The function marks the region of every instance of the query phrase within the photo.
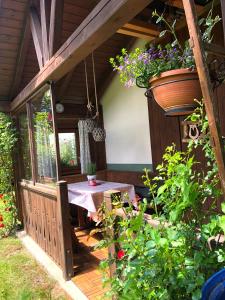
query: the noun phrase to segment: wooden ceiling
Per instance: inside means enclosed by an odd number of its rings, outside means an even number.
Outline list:
[[[31,5],[35,5],[39,7],[39,0],[0,0],[0,102],[0,111],[5,101],[11,101],[31,80],[40,71],[33,40],[31,35],[30,26],[29,10]],[[170,13],[181,19],[184,25],[181,0],[159,1],[153,0],[151,4],[139,14],[130,22],[125,24],[120,30],[98,48],[94,53],[97,88],[100,91],[110,76],[112,68],[109,63],[109,58],[118,54],[123,47],[128,47],[136,37],[142,38],[146,40],[152,40],[158,36],[158,29],[153,23],[151,16],[152,9],[165,10],[165,3],[168,2],[170,9]],[[62,27],[60,45],[63,44],[89,14],[100,0],[64,0],[64,5]],[[86,100],[86,92],[84,68],[84,64],[80,63],[75,69],[58,82],[61,100],[65,102],[84,103]],[[92,96],[94,91],[92,67],[91,57],[87,57],[87,63],[88,77],[90,93]],[[200,11],[200,6],[196,8]]]

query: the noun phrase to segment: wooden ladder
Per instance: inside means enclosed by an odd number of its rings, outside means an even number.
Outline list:
[[[203,99],[207,116],[208,117],[210,134],[212,139],[212,143],[218,168],[219,175],[224,196],[225,196],[225,156],[224,147],[221,134],[220,133],[220,128],[219,121],[217,117],[212,85],[210,78],[209,71],[206,59],[205,50],[218,56],[225,56],[225,48],[217,45],[211,44],[203,44],[201,37],[194,0],[182,0],[186,18],[188,28],[190,37],[190,46],[192,47],[196,65],[202,91]],[[221,6],[223,21],[223,30],[225,36],[225,1],[221,0]]]

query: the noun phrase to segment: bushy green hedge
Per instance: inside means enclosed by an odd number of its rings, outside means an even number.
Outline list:
[[[0,238],[7,236],[11,233],[17,223],[15,202],[14,179],[13,160],[17,139],[17,135],[15,127],[13,121],[11,117],[5,114],[0,112]]]

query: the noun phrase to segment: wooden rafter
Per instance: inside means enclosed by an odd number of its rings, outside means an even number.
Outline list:
[[[138,2],[135,0],[101,0],[98,4],[62,46],[40,71],[12,102],[11,107],[13,110],[24,102],[28,97],[49,80],[57,81],[69,72],[86,57],[117,31],[122,25],[126,23],[141,11],[145,7],[153,1],[151,0],[139,0]]]
[[[49,59],[49,47],[48,40],[49,18],[50,4],[49,0],[40,0],[40,6],[41,24],[42,41],[43,57],[43,63],[45,64]]]
[[[157,27],[153,24],[149,24],[140,20],[135,19],[127,23],[121,28],[117,31],[119,33],[144,39],[148,41],[155,39],[159,34],[159,31]]]
[[[222,14],[223,28],[224,33],[223,31],[224,38],[224,46],[225,44],[225,1],[224,0],[220,0]]]
[[[183,9],[183,5],[182,0],[169,0],[167,1],[168,5],[182,9]],[[200,12],[204,9],[203,6],[197,5],[195,5],[195,6],[197,13],[202,13]]]
[[[31,7],[30,10],[30,19],[31,31],[37,56],[38,62],[40,69],[43,67],[43,50],[42,37],[42,33],[40,21],[38,16],[37,11],[34,7]]]
[[[52,0],[51,7],[50,20],[49,39],[49,54],[51,58],[59,48],[61,44],[61,39],[62,25],[63,15],[64,1],[62,0]]]

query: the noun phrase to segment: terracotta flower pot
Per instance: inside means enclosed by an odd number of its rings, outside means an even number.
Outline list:
[[[198,104],[193,99],[202,100],[202,94],[197,71],[196,70],[192,71],[188,69],[177,69],[173,70],[164,72],[158,77],[151,78],[149,82],[150,84],[150,88],[153,94],[155,100],[161,107],[165,112],[166,115],[171,116],[183,115],[190,114],[195,108]]]

